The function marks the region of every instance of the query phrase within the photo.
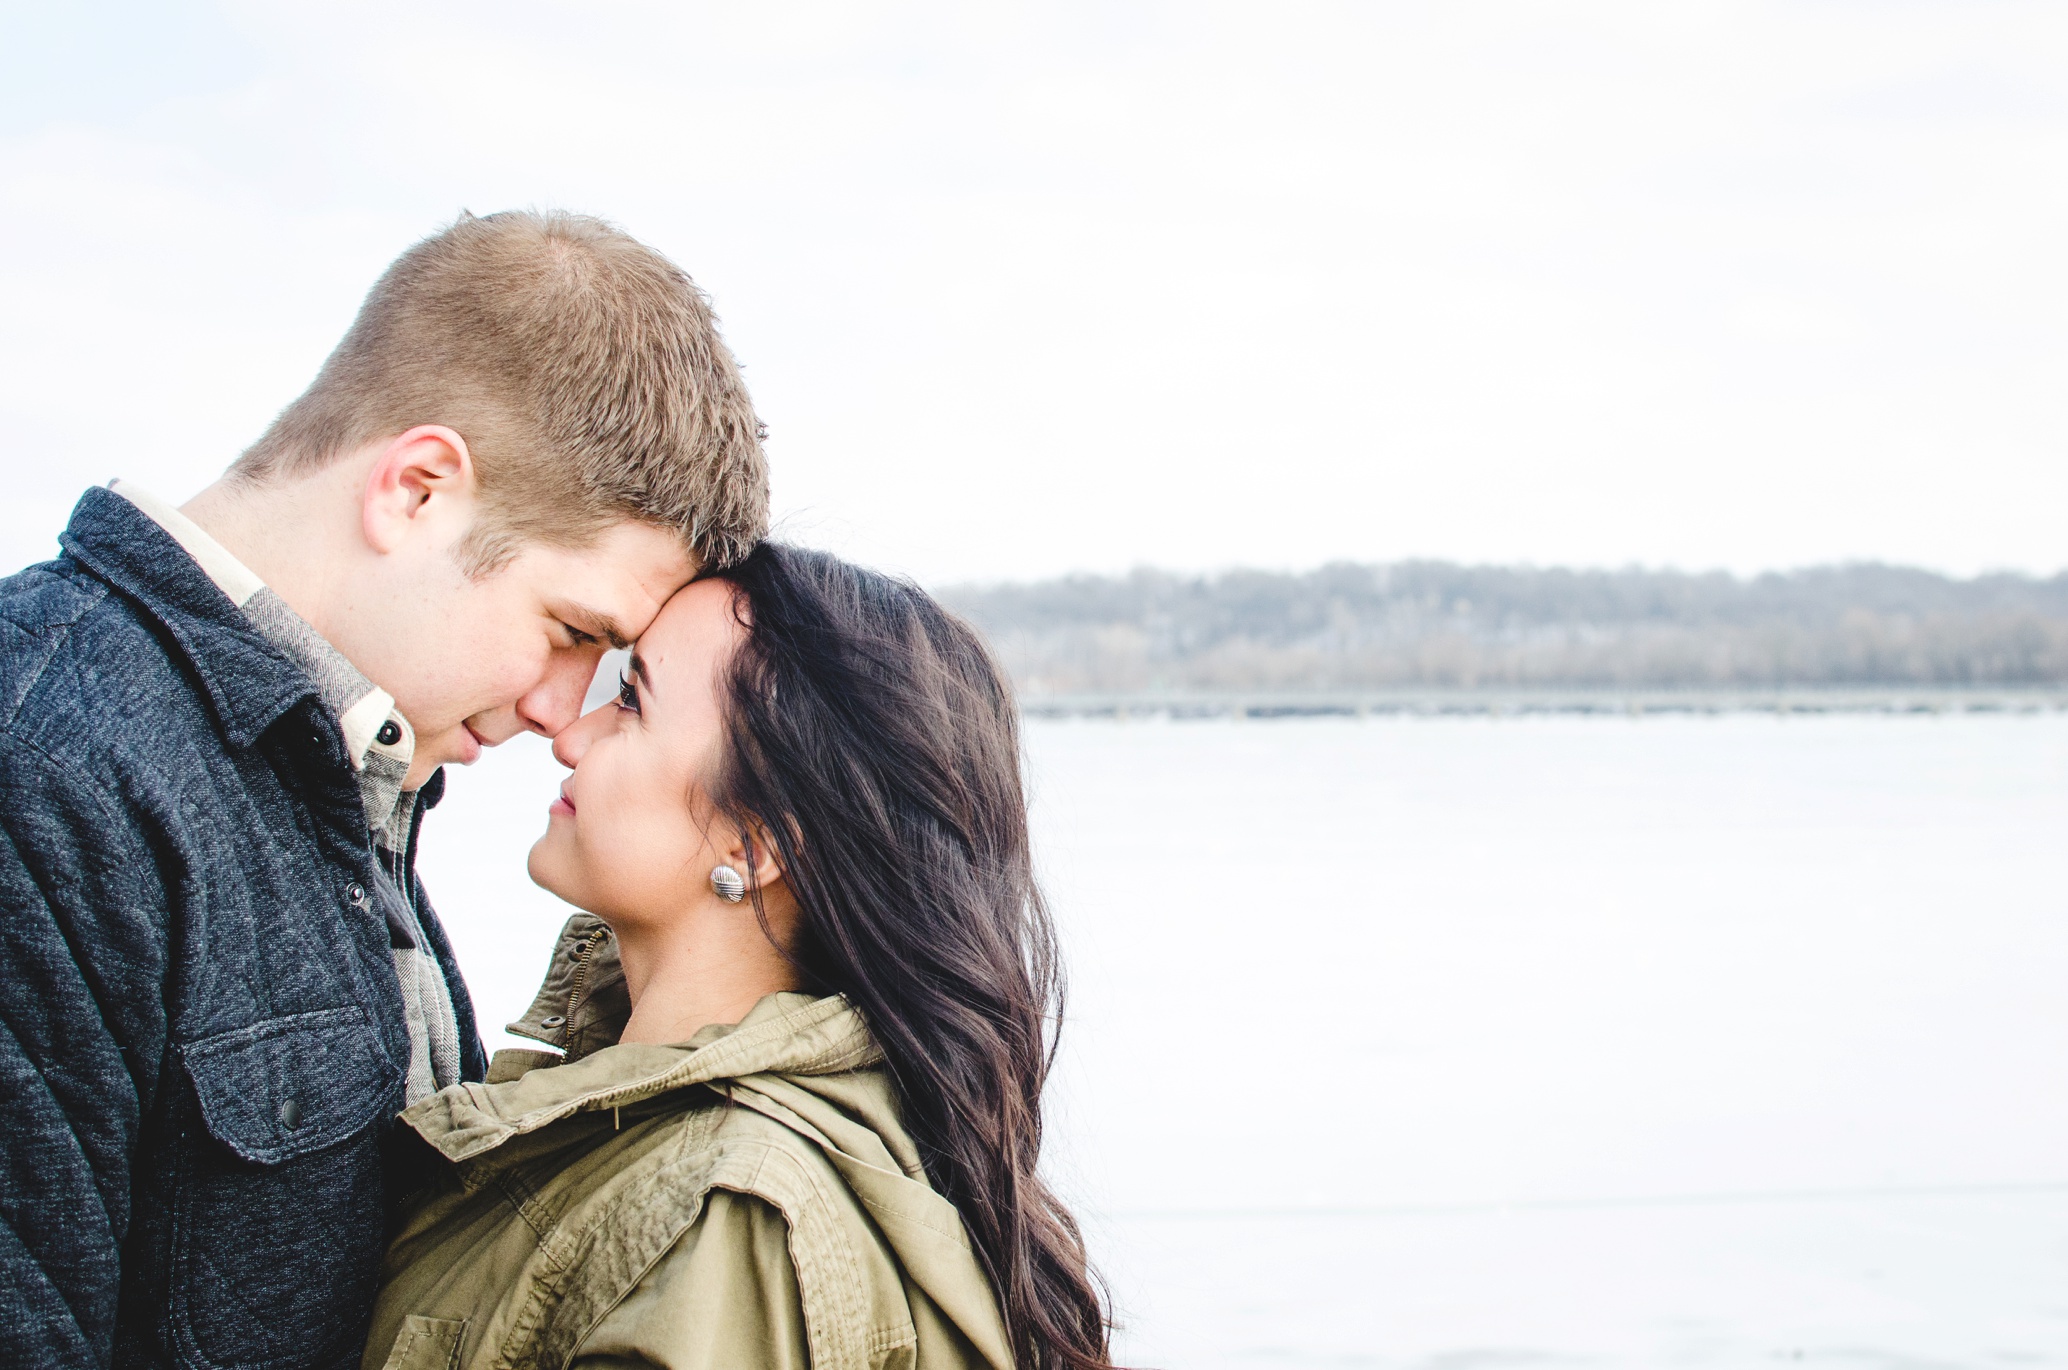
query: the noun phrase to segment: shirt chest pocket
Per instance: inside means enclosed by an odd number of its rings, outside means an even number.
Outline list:
[[[380,1136],[387,1112],[400,1106],[399,1074],[360,1008],[348,1007],[285,1016],[189,1044],[182,1050],[202,1135],[189,1135],[175,1219],[174,1324],[187,1355],[206,1365],[325,1365],[350,1348],[361,1333],[377,1282],[385,1213]]]

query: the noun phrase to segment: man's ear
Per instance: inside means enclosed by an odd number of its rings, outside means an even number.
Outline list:
[[[456,431],[441,425],[418,425],[393,438],[380,451],[369,470],[362,500],[362,529],[368,545],[378,552],[392,553],[427,526],[451,520],[462,531],[471,519],[476,476],[467,443]]]

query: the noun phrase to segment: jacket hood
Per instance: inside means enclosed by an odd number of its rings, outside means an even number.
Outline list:
[[[574,1113],[622,1108],[694,1086],[711,1086],[736,1099],[741,1088],[780,1087],[779,1080],[801,1089],[817,1077],[849,1075],[883,1060],[856,1010],[842,997],[779,993],[764,997],[738,1024],[708,1026],[683,1045],[620,1044],[603,1048],[570,1063],[533,1069],[498,1083],[455,1085],[405,1110],[401,1119],[450,1161],[465,1162]],[[893,1113],[873,1121],[901,1137],[904,1131]]]

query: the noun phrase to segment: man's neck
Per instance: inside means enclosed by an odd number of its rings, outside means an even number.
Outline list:
[[[224,476],[188,500],[179,509],[239,560],[296,613],[327,638],[334,640],[330,597],[347,578],[338,572],[348,547],[338,528],[338,493],[327,488],[336,477],[328,470],[300,479],[260,483]]]

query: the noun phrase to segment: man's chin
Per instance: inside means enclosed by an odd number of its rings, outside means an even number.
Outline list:
[[[463,723],[428,740],[419,734],[417,749],[404,786],[410,789],[420,788],[438,768],[448,765],[470,766],[479,759],[485,747],[493,744],[486,741],[467,724]]]

